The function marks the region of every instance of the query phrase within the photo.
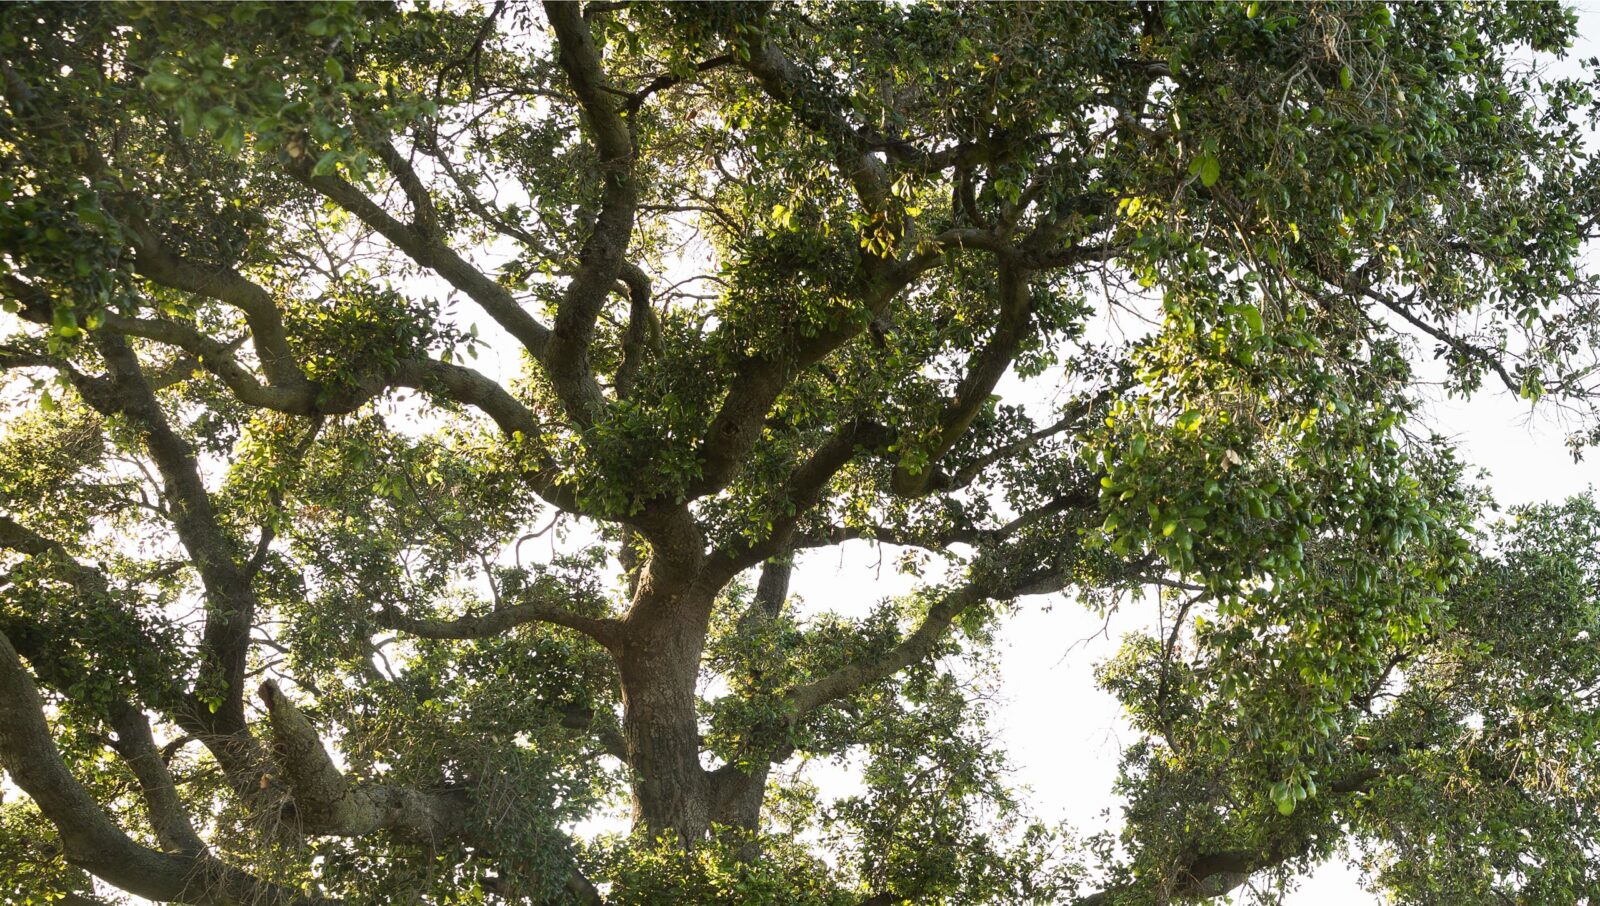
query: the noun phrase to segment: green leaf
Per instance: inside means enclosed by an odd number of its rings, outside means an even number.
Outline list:
[[[341,155],[336,151],[330,150],[321,155],[312,170],[312,176],[328,176],[335,173]]]
[[[183,88],[184,84],[183,80],[176,75],[166,71],[157,70],[152,72],[142,80],[141,84],[146,89],[159,94],[174,94]]]
[[[1258,336],[1264,333],[1264,325],[1262,315],[1259,309],[1255,305],[1245,304],[1242,309],[1242,313],[1245,318],[1248,327],[1251,333]]]
[[[234,120],[223,132],[219,140],[220,145],[229,156],[237,156],[242,149],[245,137],[244,126],[239,122]]]

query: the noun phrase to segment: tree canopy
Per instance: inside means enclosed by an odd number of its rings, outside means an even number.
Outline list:
[[[0,898],[21,903],[363,904],[694,903],[1159,906],[1286,884],[1335,852],[1354,851],[1397,903],[1600,902],[1600,510],[1591,496],[1502,513],[1426,418],[1425,387],[1515,394],[1565,415],[1575,455],[1600,438],[1600,312],[1581,254],[1600,229],[1600,174],[1588,145],[1600,108],[1595,82],[1545,70],[1575,39],[1575,14],[1553,3],[746,4],[496,3],[5,4],[0,17],[0,758],[13,792],[0,807]],[[1122,832],[1086,837],[1036,819],[1008,780],[1003,744],[988,724],[998,627],[1047,593],[1150,618],[1098,672],[1139,733],[1121,764]],[[861,574],[855,601],[797,602],[789,579],[833,550],[878,549],[914,590],[886,596]],[[843,796],[817,788],[802,767],[820,760],[848,766],[860,782]]]

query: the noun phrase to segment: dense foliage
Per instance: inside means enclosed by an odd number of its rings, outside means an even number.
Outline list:
[[[0,897],[9,902],[374,903],[1171,904],[1251,887],[1266,897],[1332,853],[1355,852],[1396,902],[1568,904],[1600,901],[1600,512],[1591,498],[1500,514],[1419,410],[1423,374],[1457,392],[1512,392],[1568,416],[1575,454],[1600,438],[1600,312],[1580,255],[1600,224],[1600,172],[1587,149],[1597,87],[1544,69],[1574,41],[1575,15],[1549,3],[525,4],[10,4],[0,8],[0,419],[0,760],[12,785],[0,810]],[[1122,768],[1123,832],[1084,839],[1029,817],[987,723],[997,626],[1045,593],[1147,613],[1149,626],[1099,670],[1139,731]],[[843,549],[881,549],[914,589],[804,604],[789,594],[791,573]],[[825,761],[855,773],[846,795],[814,786],[804,766]]]

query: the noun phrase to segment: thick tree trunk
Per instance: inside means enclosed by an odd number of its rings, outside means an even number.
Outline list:
[[[710,593],[689,592],[668,601],[656,601],[634,611],[648,617],[631,626],[618,658],[624,711],[624,738],[630,763],[634,771],[634,827],[654,833],[675,832],[683,843],[691,844],[706,835],[713,817],[712,784],[700,761],[700,738],[696,700],[696,684],[712,600]]]

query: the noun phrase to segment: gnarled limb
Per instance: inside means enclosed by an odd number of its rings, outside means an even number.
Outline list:
[[[138,844],[117,827],[72,775],[57,750],[44,717],[44,704],[10,640],[0,633],[0,764],[56,827],[67,861],[130,893],[153,900],[207,906],[241,906],[246,903],[276,906],[330,906],[330,901],[262,881],[203,855],[163,852]]]
[[[270,719],[273,741],[272,756],[289,791],[296,815],[305,834],[357,837],[385,829],[415,842],[432,843],[462,834],[467,811],[465,798],[457,793],[429,792],[350,780],[335,765],[312,724],[271,680],[262,685],[258,692]]]
[[[420,619],[405,616],[391,610],[382,611],[377,618],[378,625],[422,638],[437,639],[478,639],[496,636],[526,623],[541,622],[575,630],[609,648],[617,645],[622,629],[621,621],[612,618],[592,617],[574,613],[558,602],[531,601],[501,607],[482,615],[457,617],[453,619]]]
[[[598,315],[616,280],[632,236],[639,187],[633,173],[634,137],[610,93],[599,49],[575,2],[546,2],[545,11],[556,36],[557,59],[577,95],[600,158],[600,174],[603,184],[600,208],[579,253],[578,268],[559,300],[551,346],[544,362],[554,388],[570,416],[579,425],[588,425],[605,404],[587,357]]]

